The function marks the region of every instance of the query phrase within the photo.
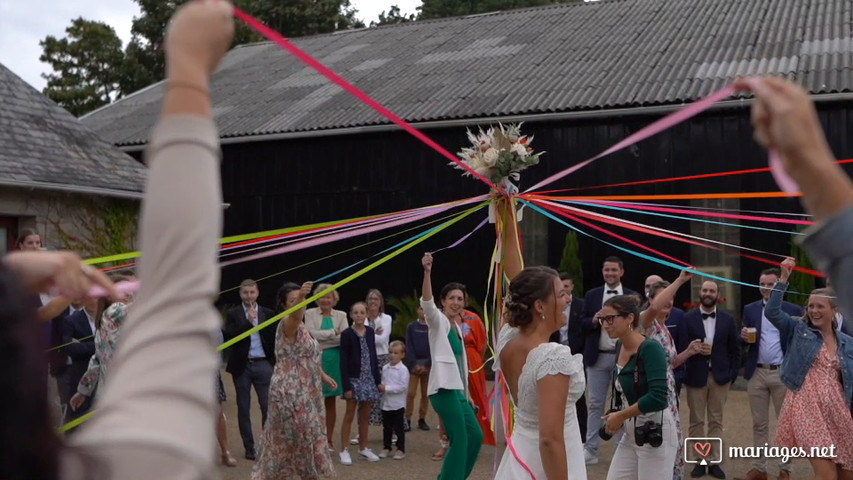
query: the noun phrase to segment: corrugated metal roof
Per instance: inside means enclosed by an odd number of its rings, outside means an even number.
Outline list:
[[[615,0],[590,3],[575,3],[395,25],[303,38],[294,43],[406,120],[414,122],[674,104],[701,98],[740,76],[773,73],[795,79],[815,94],[853,91],[853,2],[846,0]],[[275,45],[267,42],[237,47],[227,55],[212,81],[215,116],[223,138],[332,129],[390,123]],[[144,144],[159,112],[164,87],[160,83],[83,117],[82,121],[118,145]]]
[[[4,66],[0,64],[0,162],[0,178],[5,186],[11,182],[27,182],[33,185],[54,185],[96,188],[98,192],[105,193],[105,188],[115,194],[143,192],[147,169],[134,159],[100,137],[76,118],[44,96]],[[132,135],[147,135],[147,131],[128,125],[127,132]]]

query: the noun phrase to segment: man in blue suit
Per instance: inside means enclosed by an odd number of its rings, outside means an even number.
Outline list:
[[[761,272],[759,283],[762,299],[745,306],[743,312],[743,326],[738,340],[740,344],[746,348],[746,358],[745,377],[748,381],[748,393],[753,422],[753,445],[763,447],[768,441],[770,401],[774,403],[777,419],[787,391],[780,379],[780,368],[783,361],[788,339],[764,317],[764,308],[780,275],[779,268],[770,268]],[[747,480],[768,480],[766,457],[756,458],[746,477]],[[788,302],[782,302],[782,310],[790,315],[799,317],[803,315],[803,308]],[[790,461],[780,463],[779,480],[790,480],[791,465]]]
[[[602,422],[602,418],[609,389],[612,383],[612,377],[616,360],[615,350],[617,341],[610,338],[599,323],[594,321],[594,317],[606,301],[614,296],[636,294],[633,290],[622,287],[621,280],[624,273],[623,263],[618,257],[610,256],[604,260],[602,269],[605,285],[587,291],[584,300],[584,307],[581,323],[584,336],[584,364],[586,368],[588,393],[589,394],[585,451],[585,463],[590,464],[598,464],[599,432]],[[614,446],[621,438],[621,431],[613,436]]]
[[[729,388],[737,377],[740,364],[740,347],[734,317],[724,311],[717,309],[718,287],[714,281],[707,281],[702,284],[700,295],[700,307],[684,314],[679,331],[679,350],[683,351],[692,341],[698,339],[703,342],[701,354],[692,356],[687,360],[683,382],[687,390],[687,401],[689,408],[689,437],[722,437],[723,425],[723,413]],[[707,468],[707,472],[719,479],[727,478],[719,464],[714,464]],[[706,466],[697,464],[690,474],[696,478],[706,475]],[[703,460],[691,447],[687,453],[696,461]],[[723,452],[712,452],[715,458]],[[706,433],[705,426],[706,417],[708,426]]]
[[[90,360],[95,352],[94,338],[98,326],[99,300],[95,298],[86,298],[83,302],[83,308],[68,315],[65,319],[65,328],[63,338],[63,344],[67,345],[66,349],[71,362],[68,372],[68,400],[77,390],[77,386],[88,368]],[[87,413],[91,406],[92,396],[86,398],[82,406],[74,410],[66,403],[66,413],[64,421],[69,422]]]

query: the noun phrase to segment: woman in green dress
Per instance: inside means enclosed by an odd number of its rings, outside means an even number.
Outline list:
[[[340,342],[341,334],[348,326],[346,313],[333,308],[339,301],[339,294],[335,291],[331,291],[316,301],[317,307],[305,311],[305,324],[309,332],[317,341],[322,351],[322,370],[336,381],[338,387],[334,390],[329,389],[324,383],[323,390],[326,419],[326,432],[330,452],[335,450],[333,439],[336,420],[336,410],[335,399],[343,394],[341,387],[340,360]],[[332,286],[329,284],[318,284],[314,290],[314,295]]]

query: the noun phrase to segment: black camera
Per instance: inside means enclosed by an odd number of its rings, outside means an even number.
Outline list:
[[[607,423],[603,423],[598,432],[599,437],[604,441],[608,441],[612,438],[613,434],[607,433],[605,429]],[[620,411],[617,409],[611,408],[604,416]]]
[[[656,422],[649,420],[642,425],[636,426],[635,424],[634,435],[637,446],[643,446],[645,443],[655,448],[662,446],[662,427],[661,423]]]

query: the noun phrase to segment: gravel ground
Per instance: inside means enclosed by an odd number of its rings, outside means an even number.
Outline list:
[[[427,432],[414,429],[407,434],[407,457],[403,460],[386,459],[373,463],[357,459],[356,446],[349,449],[355,463],[351,466],[340,466],[336,453],[332,455],[338,478],[350,480],[436,480],[441,467],[441,462],[432,461],[430,457],[438,448],[437,417],[430,407],[426,421],[433,429]],[[746,391],[732,390],[729,395],[724,418],[725,431],[723,437],[724,449],[730,446],[750,446],[752,439],[751,417]],[[253,462],[245,459],[236,419],[237,415],[233,386],[229,375],[223,371],[222,376],[229,397],[224,406],[228,421],[228,434],[232,453],[238,460],[238,466],[231,468],[220,466],[219,472],[224,480],[249,480]],[[488,446],[482,448],[479,461],[469,479],[475,480],[489,480],[503,450],[505,446],[501,445],[496,448]],[[589,480],[604,480],[614,449],[612,442],[602,442],[599,464],[587,466]],[[725,458],[722,465],[728,479],[744,477],[751,466],[751,460]],[[792,476],[794,480],[808,479],[814,477],[807,459],[796,459]],[[369,427],[370,447],[378,454],[382,448],[382,427]],[[257,443],[260,429],[260,412],[253,394],[253,423]],[[681,421],[686,436],[687,416],[686,399],[682,391],[681,406]],[[343,417],[344,403],[338,402],[338,428],[335,435],[336,445],[338,441],[340,422]],[[767,467],[773,480],[778,472],[777,461],[770,459]],[[775,419],[771,424],[771,440],[775,430]],[[688,465],[686,480],[691,479],[689,473],[692,466]],[[705,480],[713,480],[712,476],[705,476]]]

